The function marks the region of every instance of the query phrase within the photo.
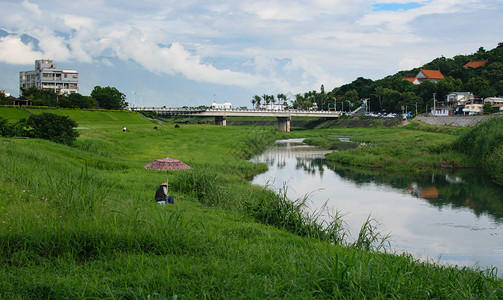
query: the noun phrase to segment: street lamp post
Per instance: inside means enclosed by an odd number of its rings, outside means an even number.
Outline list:
[[[436,93],[433,93],[434,102],[433,115],[436,116]]]

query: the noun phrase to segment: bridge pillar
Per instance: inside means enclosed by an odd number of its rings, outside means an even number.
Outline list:
[[[226,116],[216,116],[215,119],[215,125],[224,126],[226,126]]]
[[[278,125],[277,127],[278,131],[283,132],[290,132],[290,122],[291,118],[289,117],[277,117]]]

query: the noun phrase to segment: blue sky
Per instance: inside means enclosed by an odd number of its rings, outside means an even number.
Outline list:
[[[406,10],[416,9],[425,6],[425,2],[412,2],[407,1],[402,3],[398,2],[383,2],[379,3],[377,0],[372,6],[373,6],[373,10],[378,11],[408,11]]]
[[[503,40],[503,0],[376,0],[372,1],[350,0],[240,0],[186,1],[164,0],[82,0],[68,1],[0,0],[1,11],[0,20],[0,73],[0,88],[18,96],[19,72],[33,69],[35,59],[52,59],[59,68],[79,70],[80,94],[89,95],[94,86],[114,86],[126,95],[129,102],[146,106],[210,105],[213,100],[219,103],[228,101],[237,106],[251,106],[250,100],[255,95],[283,93],[291,97],[297,93],[320,89],[322,84],[329,90],[360,77],[376,80],[401,70],[418,67],[439,56],[452,57],[456,55],[474,53],[480,46],[491,49]]]

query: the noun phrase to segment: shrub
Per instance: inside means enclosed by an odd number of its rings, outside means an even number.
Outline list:
[[[62,116],[50,113],[41,113],[43,114],[30,116],[26,123],[29,127],[28,134],[29,137],[39,138],[49,140],[54,142],[68,145],[72,145],[75,140],[79,136],[78,132],[74,129],[77,125],[77,123],[66,116]]]
[[[13,124],[9,124],[9,123],[6,119],[0,118],[0,136],[11,137],[20,136],[24,136],[25,134],[25,126],[24,122],[17,122]]]
[[[496,183],[502,185],[503,171],[503,119],[498,117],[481,123],[458,138],[453,144],[454,150],[467,154],[480,164],[484,169],[487,174],[491,176]]]

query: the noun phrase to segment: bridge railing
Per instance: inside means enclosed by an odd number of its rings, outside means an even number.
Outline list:
[[[303,110],[291,109],[277,110],[255,109],[226,109],[204,108],[190,108],[168,107],[131,107],[130,110],[135,111],[151,111],[162,112],[185,113],[210,112],[236,112],[259,113],[269,112],[280,113],[296,113],[317,114],[322,113],[333,114],[335,115],[341,113],[334,111],[325,111]]]

